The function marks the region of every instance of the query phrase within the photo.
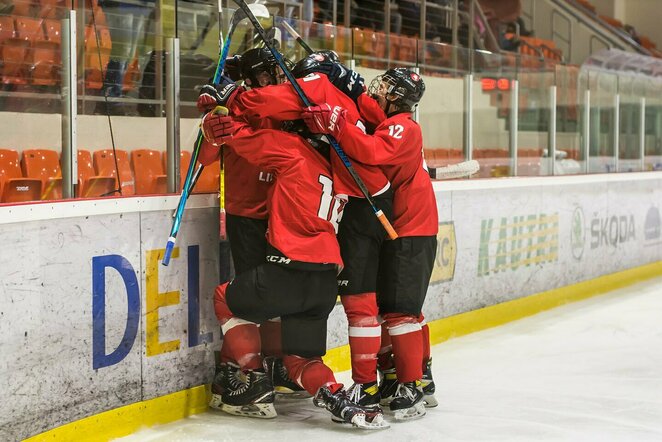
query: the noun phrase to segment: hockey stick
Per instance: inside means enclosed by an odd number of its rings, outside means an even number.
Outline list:
[[[312,54],[314,52],[313,50],[302,38],[287,21],[283,20],[282,23],[283,25],[287,31],[308,54]]]
[[[201,145],[204,137],[200,128],[197,136],[188,170],[175,214],[166,246],[164,256],[161,265],[168,266],[171,256],[181,224],[184,210],[187,200],[193,188],[194,181],[193,177],[195,168],[199,155]],[[219,20],[219,47],[221,48],[218,62],[213,80],[214,83],[218,83],[221,77],[230,43],[232,34],[236,28],[237,24],[246,17],[246,11],[247,10],[253,15],[252,9],[246,5],[246,9],[236,10],[231,19],[230,26],[230,30],[223,45],[222,31],[222,27]],[[268,17],[269,13],[265,5],[253,4],[251,6],[259,15]],[[219,18],[222,11],[221,3],[219,0]]]
[[[480,166],[477,160],[472,160],[432,169],[434,172],[434,178],[444,180],[467,177],[479,171]]]
[[[268,48],[274,57],[285,75],[306,107],[312,106],[312,104],[299,85],[284,61],[282,55],[274,48],[263,27],[255,17],[244,0],[233,0],[246,14],[256,30],[260,35]],[[396,239],[398,236],[389,221],[381,210],[377,208],[367,188],[362,180],[353,167],[347,156],[333,136],[327,135],[328,140],[361,191],[391,239]]]

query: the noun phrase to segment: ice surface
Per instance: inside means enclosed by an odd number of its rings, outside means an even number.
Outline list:
[[[330,422],[328,413],[313,406],[310,400],[277,402],[279,417],[269,421],[230,416],[218,411],[212,411],[162,426],[141,430],[121,441],[277,441],[285,442],[357,440],[368,441],[480,441],[485,440],[518,441],[557,440],[572,441],[662,441],[662,277],[586,301],[571,304],[503,326],[448,341],[433,348],[433,368],[439,406],[433,409],[421,420],[403,423],[391,422],[391,429],[375,432],[362,431]],[[350,380],[346,371],[338,376],[344,383]]]

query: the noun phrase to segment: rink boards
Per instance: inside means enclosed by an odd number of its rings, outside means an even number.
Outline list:
[[[191,197],[171,264],[166,268],[159,264],[178,197],[152,197],[26,205],[0,208],[2,289],[0,299],[0,439],[15,441],[74,421],[131,404],[153,404],[165,395],[171,404],[158,403],[161,409],[186,408],[170,419],[204,408],[204,399],[194,387],[210,383],[213,373],[213,349],[219,346],[219,328],[213,313],[212,294],[218,274],[217,200],[212,195]],[[444,182],[435,182],[439,214],[438,253],[424,311],[428,322],[477,311],[563,287],[589,287],[592,279],[662,261],[662,234],[661,229],[662,173],[634,173],[620,175]],[[328,348],[339,348],[347,343],[346,322],[338,305],[329,319]],[[196,391],[195,399],[177,392]]]

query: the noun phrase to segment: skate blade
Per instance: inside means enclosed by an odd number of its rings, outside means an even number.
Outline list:
[[[355,427],[366,430],[378,430],[390,428],[390,424],[385,420],[381,414],[375,415],[369,422],[366,418],[366,415],[359,413],[352,417],[351,424]]]
[[[274,390],[277,395],[277,397],[285,399],[307,399],[313,396],[305,390],[295,391],[289,388],[281,386],[274,386]]]
[[[226,404],[222,404],[222,411],[232,415],[265,419],[269,419],[277,417],[276,411],[272,403],[259,403],[257,404],[251,404],[239,406],[235,406]]]
[[[223,403],[222,400],[222,396],[219,394],[213,394],[212,392],[212,396],[209,405],[210,407],[221,411]]]
[[[422,400],[410,408],[398,410],[393,410],[394,415],[394,419],[398,421],[404,421],[413,420],[421,418],[426,415],[425,405]]]
[[[438,406],[438,402],[434,395],[425,395],[423,399],[426,408],[432,408]]]

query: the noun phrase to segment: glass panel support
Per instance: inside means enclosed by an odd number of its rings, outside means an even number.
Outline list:
[[[639,105],[640,109],[640,116],[639,120],[640,124],[639,131],[639,153],[640,167],[640,171],[645,171],[645,134],[646,98],[641,96]]]
[[[549,167],[548,172],[551,176],[556,174],[556,131],[557,109],[557,103],[556,99],[557,95],[557,87],[553,85],[549,87],[549,114],[548,137],[548,153]]]
[[[167,189],[169,193],[178,193],[180,189],[180,110],[180,43],[178,38],[170,37],[166,39],[166,129],[167,133],[166,142],[167,166]]]
[[[613,108],[614,106],[613,119],[613,139],[614,151],[613,153],[614,157],[614,171],[619,173],[620,139],[620,94],[615,94],[614,97]]]
[[[517,176],[518,136],[518,122],[519,114],[518,116],[519,104],[519,81],[515,79],[511,81],[510,108],[509,135],[509,153],[511,165],[510,170],[510,176]]]
[[[77,121],[77,55],[76,44],[77,40],[76,27],[76,10],[68,10],[68,16],[62,20],[61,29],[62,88],[62,148],[61,152],[62,160],[62,194],[64,198],[74,198],[74,186],[77,182],[77,129],[76,125]]]
[[[582,144],[584,165],[583,166],[583,172],[588,175],[589,172],[589,166],[590,126],[590,104],[591,106],[590,95],[591,95],[590,90],[587,89],[584,93],[583,114],[583,137]]]
[[[464,119],[463,132],[464,145],[463,147],[465,159],[467,161],[472,159],[473,142],[473,74],[467,74],[464,78]]]

